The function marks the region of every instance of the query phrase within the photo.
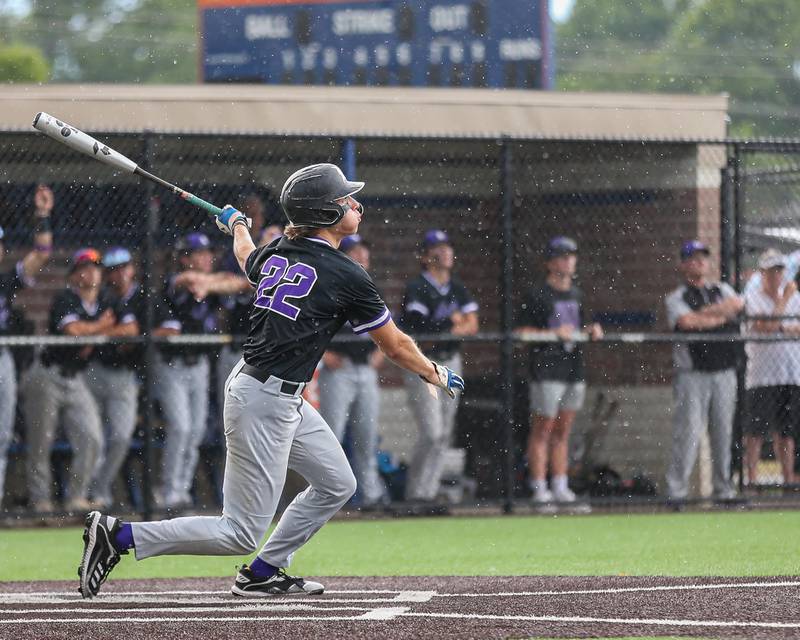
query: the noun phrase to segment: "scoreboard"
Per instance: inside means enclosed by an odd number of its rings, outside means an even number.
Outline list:
[[[201,27],[200,66],[204,82],[259,82],[275,84],[527,88],[551,88],[553,75],[548,0],[198,0]]]

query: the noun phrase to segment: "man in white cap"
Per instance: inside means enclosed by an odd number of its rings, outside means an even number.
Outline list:
[[[748,361],[746,378],[747,400],[747,417],[744,424],[745,463],[749,485],[757,483],[757,471],[764,435],[771,434],[775,459],[781,463],[784,484],[793,484],[794,478],[795,443],[793,436],[793,428],[800,402],[800,341],[777,341],[773,342],[748,342],[746,346]],[[775,249],[768,249],[759,256],[758,266],[761,277],[760,286],[748,291],[744,299],[749,331],[768,334],[785,333],[800,337],[800,298],[795,281],[782,282],[787,259]]]
[[[95,475],[91,492],[94,503],[106,507],[113,506],[112,486],[129,452],[131,439],[135,429],[137,416],[139,384],[138,371],[143,363],[143,348],[133,344],[104,345],[97,349],[86,373],[87,382],[97,402],[103,423],[104,443],[95,465]],[[110,337],[133,337],[141,334],[146,314],[144,293],[140,284],[136,280],[136,271],[130,251],[123,247],[112,247],[101,257],[104,270],[104,285],[102,293],[109,301],[114,311],[116,322],[105,334]]]

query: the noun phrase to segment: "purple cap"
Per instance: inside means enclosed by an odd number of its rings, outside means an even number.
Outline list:
[[[556,236],[549,241],[547,246],[546,253],[548,258],[552,258],[565,255],[578,253],[578,245],[574,240],[565,236]]]
[[[211,245],[209,238],[204,234],[200,232],[192,232],[181,238],[177,241],[175,246],[176,250],[181,251],[189,252],[206,249],[210,249]]]
[[[698,240],[691,240],[684,243],[681,248],[680,253],[681,260],[686,260],[696,253],[701,252],[705,253],[707,256],[710,255],[710,250],[706,244]]]
[[[132,262],[132,257],[129,251],[123,247],[114,247],[107,250],[103,257],[102,262],[103,266],[108,269],[112,269]]]
[[[434,229],[426,232],[423,239],[423,248],[427,249],[440,244],[449,244],[450,242],[448,235],[444,230]]]
[[[342,239],[339,245],[339,250],[343,252],[347,252],[355,246],[358,245],[364,245],[366,244],[363,239],[359,234],[352,234]]]

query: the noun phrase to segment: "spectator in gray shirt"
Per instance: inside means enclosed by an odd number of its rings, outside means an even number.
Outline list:
[[[736,367],[740,360],[741,348],[738,342],[702,342],[676,343],[674,347],[674,369],[673,385],[674,397],[672,455],[666,478],[669,499],[679,506],[688,495],[690,475],[696,459],[702,430],[708,427],[711,439],[714,498],[719,501],[732,500],[736,495],[730,478],[731,438],[737,391]],[[737,333],[739,328],[737,317],[745,306],[742,299],[727,283],[708,281],[710,251],[704,243],[694,239],[685,243],[680,252],[683,283],[666,297],[666,307],[669,324],[676,332],[697,333]]]

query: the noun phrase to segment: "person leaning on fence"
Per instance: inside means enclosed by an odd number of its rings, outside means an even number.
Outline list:
[[[744,424],[745,463],[749,485],[757,484],[759,463],[764,435],[771,434],[775,459],[780,462],[784,484],[794,484],[795,443],[793,429],[800,411],[800,341],[777,341],[773,342],[746,342],[747,362],[746,382],[747,396],[747,417]],[[749,331],[768,334],[783,333],[800,337],[800,295],[794,281],[783,282],[786,259],[780,252],[770,249],[761,254],[758,263],[761,277],[759,285],[748,290],[745,296],[745,308]]]
[[[188,270],[181,273],[178,280],[179,285],[189,291],[196,300],[200,301],[211,295],[216,295],[222,308],[221,320],[223,331],[234,337],[231,342],[222,346],[219,352],[216,367],[217,388],[216,393],[218,409],[222,413],[224,402],[224,384],[234,366],[241,358],[242,347],[249,330],[249,318],[253,299],[252,286],[242,274],[233,251],[223,255],[220,271],[208,273],[196,270]],[[254,215],[252,231],[258,247],[265,246],[282,236],[283,226],[273,224],[263,228],[263,204],[255,195],[247,197],[242,211],[246,216]]]
[[[210,372],[210,354],[218,350],[218,345],[182,344],[164,344],[159,347],[156,362],[157,396],[162,408],[166,431],[162,465],[161,491],[156,497],[159,505],[167,509],[179,509],[189,507],[193,502],[191,494],[200,448],[206,432],[209,406]],[[156,335],[205,334],[218,332],[220,305],[217,295],[210,295],[200,298],[187,286],[187,273],[212,274],[214,256],[209,238],[203,233],[193,232],[179,239],[175,245],[179,272],[168,275],[163,303],[159,305]]]
[[[575,502],[576,497],[568,485],[568,446],[570,430],[577,413],[583,405],[586,387],[583,355],[581,346],[572,340],[585,324],[582,293],[573,283],[577,262],[578,246],[571,238],[559,236],[550,240],[546,248],[546,276],[544,282],[534,286],[522,308],[517,331],[557,337],[558,342],[544,342],[531,346],[531,375],[530,396],[533,415],[527,453],[530,485],[535,503],[540,506],[555,502],[568,503]],[[590,323],[584,327],[591,339],[601,339],[604,333],[598,323]],[[548,466],[550,474],[550,489],[547,482]]]
[[[99,346],[86,374],[88,383],[100,409],[104,432],[104,443],[95,466],[95,478],[91,489],[92,501],[98,505],[110,507],[113,503],[112,486],[129,452],[131,439],[136,425],[139,385],[139,370],[143,361],[143,349],[141,345],[127,344]],[[135,279],[136,272],[130,251],[122,247],[115,247],[106,251],[102,259],[104,270],[104,284],[103,293],[112,303],[117,323],[105,334],[111,337],[131,337],[139,335],[145,319],[144,295],[141,286]]]
[[[340,443],[344,440],[346,426],[350,427],[352,460],[359,490],[362,510],[380,509],[386,499],[386,488],[379,474],[377,460],[379,401],[379,389],[377,369],[383,363],[383,354],[368,336],[354,334],[350,325],[346,324],[339,332],[339,336],[351,337],[356,341],[332,342],[323,355],[318,381],[320,405],[319,411]],[[338,248],[362,267],[365,271],[369,271],[370,259],[369,249],[359,234],[343,237]]]
[[[462,282],[452,272],[454,265],[454,253],[447,234],[443,230],[429,230],[424,236],[421,254],[422,273],[408,284],[403,300],[401,327],[411,334],[440,334],[444,336],[424,350],[425,354],[461,375],[462,363],[458,341],[445,339],[447,335],[472,335],[478,331],[478,304]],[[419,436],[415,446],[409,469],[405,497],[411,501],[434,501],[439,491],[446,451],[450,444],[458,403],[442,396],[434,396],[429,392],[428,385],[415,374],[403,372],[410,407],[419,427]]]
[[[708,426],[710,432],[714,498],[722,502],[735,498],[735,493],[731,480],[731,439],[737,388],[736,370],[741,358],[740,343],[733,341],[711,341],[707,342],[675,342],[673,349],[674,372],[673,381],[674,408],[673,416],[672,454],[666,477],[668,497],[678,507],[688,497],[690,476],[696,460],[702,431]],[[680,333],[739,333],[738,317],[744,306],[744,301],[728,284],[708,280],[710,249],[701,241],[693,240],[682,245],[680,269],[685,282],[666,297],[666,310],[670,327]]]
[[[26,427],[29,493],[31,507],[38,512],[53,511],[52,494],[51,450],[59,425],[63,425],[72,450],[72,456],[64,506],[67,511],[80,512],[92,508],[87,496],[94,469],[102,444],[102,431],[98,406],[88,386],[85,373],[96,348],[91,345],[71,346],[49,345],[43,349],[39,361],[27,372],[22,385],[22,406]],[[48,330],[51,335],[84,337],[104,335],[115,326],[116,320],[111,301],[101,294],[101,254],[93,248],[84,248],[73,254],[68,275],[68,286],[54,297],[49,313]]]
[[[11,268],[0,273],[0,336],[7,335],[15,333],[11,305],[17,292],[25,286],[33,286],[36,276],[49,258],[52,248],[52,234],[50,224],[50,217],[54,204],[53,192],[46,186],[40,184],[35,191],[34,200],[35,209],[33,221],[34,241],[33,249],[29,252]],[[17,374],[12,352],[8,347],[0,346],[0,506],[3,501],[7,463],[7,453],[12,439],[17,399]],[[4,230],[0,226],[0,262],[4,255]]]

